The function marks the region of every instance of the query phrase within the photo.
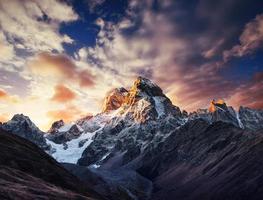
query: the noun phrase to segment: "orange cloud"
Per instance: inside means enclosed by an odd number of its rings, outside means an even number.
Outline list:
[[[8,96],[7,92],[1,89],[0,90],[0,99],[5,98],[9,97]]]
[[[55,87],[55,93],[53,97],[51,99],[52,101],[61,102],[59,103],[68,102],[74,100],[76,97],[77,96],[75,92],[72,91],[72,90],[65,86],[61,84],[60,84]]]
[[[89,87],[94,85],[93,77],[92,77],[88,71],[83,71],[83,72],[79,74],[80,78],[80,86],[85,87]]]
[[[89,87],[94,85],[94,76],[87,70],[82,70],[78,69],[74,62],[67,56],[62,54],[52,54],[45,52],[39,54],[33,60],[29,61],[27,65],[32,72],[32,73],[43,76],[55,76],[62,79],[69,79],[69,80],[78,82],[80,86],[85,87]]]
[[[8,121],[10,116],[6,113],[2,114],[0,114],[0,122],[2,122],[3,123]]]
[[[66,123],[71,122],[80,118],[85,114],[84,112],[75,106],[71,105],[63,109],[57,110],[52,110],[47,112],[47,116],[49,117],[51,122],[57,121],[58,120],[63,119]]]
[[[9,103],[19,103],[20,99],[15,95],[11,95],[6,92],[5,90],[1,89],[0,90],[0,100],[3,100],[8,102]]]

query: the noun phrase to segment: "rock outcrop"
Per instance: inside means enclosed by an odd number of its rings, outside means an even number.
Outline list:
[[[251,130],[255,131],[263,129],[263,110],[258,110],[245,107],[241,106],[239,109],[238,115],[239,115],[238,117],[243,127],[244,127]]]
[[[57,120],[59,121],[55,121],[52,125],[50,129],[49,129],[47,133],[54,134],[58,133],[60,128],[64,126],[65,124],[63,120]]]
[[[103,107],[103,108],[102,112],[106,112],[118,109],[120,107],[125,103],[126,95],[127,97],[128,91],[124,88],[116,88],[112,90],[111,90],[106,96],[104,100]]]
[[[59,121],[54,123],[46,137],[48,140],[53,141],[53,142],[58,144],[62,144],[66,143],[66,142],[77,138],[82,134],[83,130],[81,127],[76,124],[72,124],[66,125],[63,123],[62,122],[64,121]],[[58,126],[55,126],[56,125]]]

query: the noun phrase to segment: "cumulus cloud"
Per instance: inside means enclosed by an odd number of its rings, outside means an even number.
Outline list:
[[[76,93],[67,87],[61,84],[60,84],[55,87],[55,92],[52,98],[51,99],[51,100],[56,102],[63,103],[69,102],[73,100],[77,97]]]
[[[239,38],[240,44],[233,46],[232,49],[224,51],[223,53],[225,62],[226,61],[231,57],[241,57],[247,54],[249,54],[253,52],[257,49],[263,46],[263,14],[260,15],[257,15],[255,19],[248,23],[246,25],[242,33]]]
[[[55,76],[58,80],[59,78],[64,81],[65,81],[65,79],[72,81],[78,82],[80,86],[86,87],[90,87],[94,85],[94,81],[95,77],[86,69],[80,69],[75,65],[74,61],[69,58],[68,56],[61,54],[53,54],[45,52],[39,54],[33,59],[29,61],[27,65],[32,73],[36,75],[50,77]]]
[[[50,51],[52,50],[63,51],[62,43],[71,43],[74,41],[67,35],[63,35],[59,33],[59,25],[63,22],[67,23],[77,19],[78,18],[77,14],[73,11],[71,7],[64,3],[60,1],[56,0],[48,0],[44,1],[38,0],[34,1],[20,0],[11,0],[7,3],[0,0],[0,24],[2,32],[15,47],[19,49],[24,49],[31,52],[38,51]]]

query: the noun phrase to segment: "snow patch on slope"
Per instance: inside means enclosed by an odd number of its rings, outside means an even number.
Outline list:
[[[243,123],[241,121],[239,116],[239,112],[236,112],[236,116],[239,126],[239,127],[243,129],[244,127]]]
[[[92,133],[86,132],[88,133],[83,133],[81,136],[66,143],[65,145],[61,144],[57,144],[47,139],[46,140],[47,144],[49,144],[54,148],[55,152],[50,155],[55,158],[58,162],[63,162],[72,163],[76,164],[77,162],[80,158],[83,152],[90,144],[93,141],[92,138],[96,133],[98,131],[96,131]],[[79,144],[81,141],[85,141],[86,142],[82,145],[84,146],[79,146]],[[66,145],[66,149],[65,147]]]
[[[158,115],[158,118],[162,116],[163,115],[165,115],[165,110],[163,102],[166,100],[164,97],[158,96],[157,96],[153,97],[153,99],[155,104],[155,108]]]
[[[61,132],[66,132],[70,130],[70,129],[73,125],[73,123],[69,124],[66,124],[59,128],[58,131]]]

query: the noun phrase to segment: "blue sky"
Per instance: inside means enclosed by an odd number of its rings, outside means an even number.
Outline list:
[[[186,1],[182,0],[147,0],[143,1],[133,0],[128,1],[120,0],[69,0],[65,1],[51,0],[41,1],[11,0],[7,2],[0,1],[0,121],[6,120],[16,113],[23,113],[30,116],[41,127],[46,128],[51,122],[60,118],[70,121],[85,115],[99,112],[106,92],[115,87],[123,86],[127,88],[132,84],[136,76],[145,76],[160,85],[173,103],[188,111],[192,111],[198,108],[207,107],[211,99],[223,99],[229,104],[237,108],[241,105],[257,108],[263,108],[263,68],[262,64],[263,42],[263,1],[259,0],[252,1],[246,0],[223,0],[219,1],[199,0]]]

